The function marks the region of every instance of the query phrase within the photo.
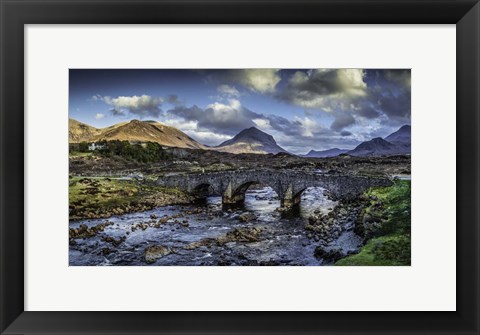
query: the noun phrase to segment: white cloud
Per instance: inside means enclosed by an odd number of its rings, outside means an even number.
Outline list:
[[[174,127],[182,131],[200,143],[205,144],[211,146],[215,146],[226,140],[230,139],[233,136],[231,136],[208,130],[199,128],[198,121],[194,120],[186,120],[182,118],[175,118],[170,115],[170,117],[161,121],[167,125]]]
[[[187,130],[189,131],[185,131],[185,133],[199,142],[210,146],[214,146],[218,145],[223,142],[232,138],[232,136],[224,135],[225,134],[220,134],[209,131],[191,130]]]
[[[246,115],[245,111],[242,107],[240,101],[236,99],[230,99],[227,104],[216,102],[207,106],[204,114],[209,115],[211,120],[216,122],[220,124],[224,123],[226,125],[238,123],[243,123],[249,118]]]
[[[182,119],[174,118],[170,118],[162,121],[163,122],[168,125],[176,128],[181,130],[185,132],[190,131],[194,131],[198,129],[198,121],[186,121]]]
[[[316,121],[308,117],[300,118],[295,116],[295,120],[300,124],[301,131],[301,135],[305,137],[313,137],[315,132],[317,131],[319,127]]]
[[[232,70],[231,75],[232,80],[236,81],[244,86],[249,89],[261,93],[271,93],[275,91],[276,85],[280,82],[281,78],[278,69],[245,69],[241,70]]]
[[[240,93],[235,87],[224,84],[217,87],[217,91],[221,94],[229,97],[238,98],[240,95]]]
[[[367,96],[367,85],[364,81],[364,71],[361,69],[316,69],[305,72],[303,71],[296,71],[289,80],[286,89],[278,96],[283,100],[288,101],[296,105],[307,108],[318,108],[328,112],[341,108],[342,109],[350,105],[352,100]]]
[[[242,130],[253,126],[266,127],[270,125],[270,121],[269,117],[262,114],[256,113],[243,106],[238,99],[229,99],[228,102],[215,102],[206,106],[205,108],[201,108],[195,105],[190,107],[184,106],[178,106],[167,111],[167,115],[171,118],[180,118],[185,121],[193,121],[197,122],[198,131],[204,131],[231,136],[235,135]],[[280,117],[271,124],[272,127],[280,122],[289,123],[286,119]]]
[[[106,116],[102,113],[96,113],[95,118],[95,119],[99,120],[97,119],[101,119],[105,117]]]
[[[338,69],[337,72],[337,82],[344,94],[351,97],[356,96],[366,96],[367,84],[363,81],[364,75],[364,71],[361,69]]]
[[[94,101],[102,101],[109,105],[113,107],[111,112],[115,115],[125,115],[127,112],[135,115],[141,118],[146,117],[158,117],[161,112],[160,106],[164,100],[160,97],[153,97],[148,95],[134,96],[119,96],[115,98],[108,96],[102,96],[96,95],[91,98]]]
[[[271,129],[270,121],[267,119],[258,118],[256,119],[252,119],[252,120],[255,124],[259,128],[264,130]]]

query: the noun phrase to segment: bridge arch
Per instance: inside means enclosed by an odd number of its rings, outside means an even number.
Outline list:
[[[224,204],[233,204],[237,205],[242,203],[245,201],[245,197],[248,190],[252,185],[262,185],[270,187],[277,195],[281,200],[281,192],[276,185],[269,180],[260,180],[256,179],[254,180],[244,181],[241,183],[230,183],[223,195],[223,199],[222,200]]]
[[[193,187],[192,194],[195,198],[202,198],[206,197],[215,193],[213,186],[209,183],[205,182],[203,182]]]

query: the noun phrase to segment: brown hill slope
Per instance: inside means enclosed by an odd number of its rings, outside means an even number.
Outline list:
[[[84,136],[80,138],[79,136],[74,137],[70,136],[69,139],[72,143],[83,141],[120,140],[144,142],[155,142],[165,146],[184,148],[201,149],[206,149],[205,146],[197,142],[181,131],[173,127],[167,126],[159,122],[153,121],[147,121],[131,120],[133,121],[117,124],[106,128],[100,129],[89,127],[98,131],[90,137]],[[74,123],[72,124],[81,123],[71,119]]]
[[[69,143],[78,143],[84,141],[90,141],[96,136],[100,134],[102,130],[88,125],[80,122],[76,120],[69,118]]]

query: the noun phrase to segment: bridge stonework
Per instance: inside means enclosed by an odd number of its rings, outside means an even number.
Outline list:
[[[393,184],[390,179],[383,177],[370,177],[350,175],[310,173],[298,171],[284,170],[237,170],[235,171],[228,171],[204,173],[195,173],[158,177],[157,184],[161,186],[178,188],[190,194],[199,194],[202,189],[211,188],[214,194],[221,195],[223,204],[237,204],[244,201],[246,191],[251,184],[261,184],[269,186],[276,192],[281,201],[281,207],[290,208],[300,203],[301,195],[304,190],[309,187],[321,187],[327,190],[332,199],[350,199],[356,197],[370,187],[387,186]]]

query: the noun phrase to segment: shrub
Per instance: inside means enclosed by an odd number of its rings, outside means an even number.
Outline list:
[[[122,157],[128,160],[137,161],[143,163],[148,163],[158,161],[167,158],[168,154],[166,152],[158,143],[148,142],[145,144],[133,144],[128,141],[122,141],[117,140],[113,141],[107,141],[99,142],[98,144],[104,147],[96,151],[101,155],[106,157],[117,156]]]
[[[374,255],[374,259],[378,261],[384,260],[388,260],[402,264],[410,264],[411,256],[411,241],[410,236],[404,235],[399,235],[401,236],[396,236],[379,243],[375,243],[372,249]]]
[[[89,148],[89,146],[87,142],[83,142],[79,143],[78,147],[78,151],[81,152],[86,153],[84,152],[89,152],[88,146]]]

